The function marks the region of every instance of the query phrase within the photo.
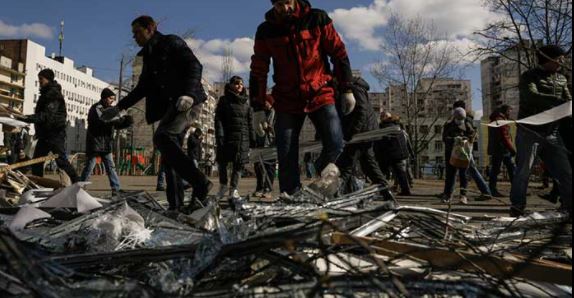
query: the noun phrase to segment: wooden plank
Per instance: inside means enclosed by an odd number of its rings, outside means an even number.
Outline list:
[[[488,274],[502,279],[512,277],[519,277],[531,280],[558,284],[572,286],[572,266],[560,263],[544,260],[527,260],[522,256],[516,256],[517,259],[521,259],[526,261],[517,261],[494,256],[482,255],[461,251],[456,251],[414,244],[402,243],[365,237],[352,237],[348,235],[340,233],[335,233],[332,237],[333,243],[343,245],[355,244],[357,240],[366,243],[374,249],[377,254],[393,257],[401,255],[406,255],[429,262],[434,267],[440,269],[450,269],[461,270],[469,272],[477,272],[482,271]]]

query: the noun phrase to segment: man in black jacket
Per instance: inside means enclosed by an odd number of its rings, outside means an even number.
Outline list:
[[[341,178],[343,185],[340,191],[343,195],[356,190],[351,187],[351,181],[355,164],[359,161],[362,170],[373,184],[383,185],[389,187],[376,160],[373,147],[373,142],[366,142],[364,143],[346,145],[342,154],[337,161],[337,166],[341,173]],[[356,102],[354,110],[349,114],[341,116],[343,132],[345,141],[351,141],[356,134],[378,129],[378,118],[368,98],[368,92],[370,87],[366,81],[359,77],[353,79],[351,86]],[[392,200],[393,196],[387,188],[381,194],[385,200]]]
[[[58,155],[56,162],[57,166],[67,174],[73,184],[79,181],[77,174],[71,164],[66,158],[65,148],[66,136],[66,125],[67,113],[65,101],[61,91],[61,86],[54,80],[55,76],[51,69],[44,69],[38,73],[38,77],[40,88],[40,96],[36,105],[34,114],[21,117],[23,121],[34,124],[35,128],[35,137],[38,141],[35,150],[33,158],[43,157],[47,155],[51,152]],[[32,173],[36,176],[42,177],[44,172],[43,163],[39,163],[32,167]]]
[[[133,124],[133,117],[126,115],[115,119],[109,122],[102,121],[101,116],[104,110],[112,105],[116,98],[116,96],[112,90],[106,88],[102,91],[100,101],[91,107],[88,114],[88,128],[86,138],[86,164],[81,176],[81,181],[88,181],[93,171],[96,164],[96,158],[101,157],[107,174],[109,179],[111,189],[114,194],[120,191],[120,182],[116,172],[112,154],[113,144],[113,129],[123,129],[127,128]]]
[[[190,134],[187,141],[187,148],[188,156],[193,160],[195,164],[199,167],[199,163],[201,159],[203,154],[202,145],[203,137],[203,133],[201,129],[200,128],[196,128],[193,133]]]
[[[119,111],[128,109],[145,97],[146,101],[146,119],[149,124],[160,121],[154,136],[154,143],[161,153],[164,159],[166,167],[167,191],[170,210],[177,210],[183,207],[183,192],[181,183],[169,183],[177,180],[178,176],[190,183],[193,188],[193,198],[201,201],[206,199],[212,184],[198,168],[190,157],[185,154],[181,147],[180,136],[183,131],[189,127],[189,123],[199,114],[203,102],[208,98],[201,83],[202,71],[201,64],[183,39],[174,35],[165,35],[157,31],[157,25],[151,16],[141,16],[132,21],[132,30],[135,41],[143,49],[137,54],[143,57],[143,69],[137,85],[134,90],[118,103],[117,107],[106,111],[106,118],[112,118],[117,115]]]

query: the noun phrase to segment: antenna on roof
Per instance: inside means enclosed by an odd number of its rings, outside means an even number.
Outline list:
[[[60,32],[58,37],[59,43],[59,54],[60,58],[62,56],[62,52],[64,36],[64,20],[62,20],[60,24]]]

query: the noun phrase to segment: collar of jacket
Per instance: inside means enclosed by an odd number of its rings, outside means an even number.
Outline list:
[[[43,94],[44,94],[49,91],[53,89],[56,89],[56,91],[61,92],[61,88],[60,84],[56,81],[55,80],[50,82],[45,86],[40,89],[40,93]]]
[[[312,7],[309,1],[307,0],[296,0],[297,3],[295,11],[293,15],[293,20],[299,19],[304,17],[308,14],[310,13]],[[282,24],[287,20],[281,19],[279,19],[276,14],[274,9],[273,8],[265,14],[265,18],[268,22],[281,25]]]
[[[163,35],[160,31],[156,31],[152,37],[150,39],[142,48],[138,53],[137,55],[140,56],[149,55],[151,54],[154,47],[159,41]]]
[[[226,84],[225,92],[225,96],[231,99],[236,100],[243,104],[247,102],[248,100],[245,89],[244,88],[244,92],[242,94],[238,94],[232,91],[228,84],[227,86]]]

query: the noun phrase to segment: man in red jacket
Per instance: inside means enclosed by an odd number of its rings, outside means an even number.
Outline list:
[[[279,180],[281,193],[294,194],[301,186],[299,168],[299,136],[307,114],[313,123],[323,143],[323,150],[315,164],[322,177],[340,175],[335,163],[344,148],[343,135],[339,116],[335,105],[336,91],[341,92],[340,101],[341,113],[350,114],[356,105],[350,86],[352,75],[350,63],[345,46],[326,12],[312,8],[308,0],[271,0],[273,7],[266,15],[266,21],[261,24],[257,30],[251,66],[250,83],[250,95],[255,108],[276,109],[276,139],[279,163]],[[273,62],[274,73],[273,77],[275,84],[271,95],[267,95],[267,82],[271,58]],[[334,66],[332,71],[328,58]]]
[[[490,189],[494,197],[505,197],[498,190],[497,185],[499,173],[500,175],[502,163],[506,166],[510,180],[512,181],[515,169],[513,158],[516,154],[516,150],[511,139],[510,131],[510,127],[508,126],[496,127],[498,128],[490,127],[489,130],[489,138],[488,153],[491,157],[490,185]],[[512,111],[512,107],[508,105],[502,105],[490,115],[490,122],[505,121],[509,119]]]

